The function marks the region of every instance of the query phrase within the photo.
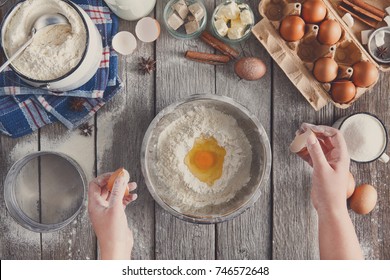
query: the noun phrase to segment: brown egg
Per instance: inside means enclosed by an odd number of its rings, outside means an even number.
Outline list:
[[[297,16],[292,15],[285,17],[282,21],[280,27],[280,33],[282,38],[287,41],[290,42],[298,41],[299,40],[304,36],[305,32],[305,23],[304,21],[301,17]]]
[[[320,0],[309,0],[305,2],[304,3],[302,7],[301,17],[303,18],[306,23],[318,23],[324,20],[326,16],[327,12],[327,10],[325,4]]]
[[[234,72],[242,79],[249,81],[254,81],[259,79],[264,76],[265,72],[267,72],[267,68],[262,60],[255,57],[244,57],[240,59],[239,59],[234,66]]]
[[[356,186],[355,180],[352,174],[352,173],[349,172],[349,178],[347,190],[347,199],[351,197],[355,190],[355,186]]]
[[[107,182],[107,190],[111,192],[113,188],[115,181],[119,176],[124,176],[126,182],[128,182],[130,180],[130,176],[127,170],[123,168],[119,168],[110,176]],[[129,187],[128,185],[125,191],[125,196],[128,196],[129,194]]]
[[[336,44],[340,39],[342,34],[342,30],[340,24],[338,23],[334,20],[324,20],[326,21],[322,22],[319,28],[318,37],[317,35],[318,40],[321,44],[330,45]]]
[[[375,207],[377,200],[377,192],[374,187],[368,184],[364,184],[359,186],[358,186],[349,200],[349,203],[350,207],[355,213],[364,215],[370,213]]]
[[[347,80],[339,80],[334,82],[333,82],[331,86],[331,96],[333,100],[334,101],[341,104],[345,104],[348,103],[353,100],[356,94],[356,88],[355,86],[351,81]]]
[[[377,81],[378,77],[378,70],[375,65],[367,61],[362,61],[357,63],[352,66],[353,68],[352,80],[354,84],[358,87],[368,87],[375,83]]]
[[[338,65],[333,58],[328,58],[324,57],[317,60],[314,65],[313,73],[316,79],[321,82],[326,83],[330,82],[336,79],[338,72]]]

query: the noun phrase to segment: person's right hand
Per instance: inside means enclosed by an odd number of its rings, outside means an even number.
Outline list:
[[[340,131],[334,128],[326,126],[316,126],[304,123],[297,133],[302,133],[309,129],[315,132],[307,140],[307,147],[308,153],[300,156],[313,167],[311,197],[313,205],[319,214],[328,211],[347,210],[346,201],[346,196],[349,177],[349,173],[350,159],[344,138]]]
[[[300,134],[310,129],[313,133],[308,137],[306,145],[308,153],[299,155],[310,163],[313,168],[311,198],[318,215],[318,230],[320,259],[364,259],[355,230],[351,220],[349,216],[346,202],[350,160],[345,140],[340,131],[334,128],[326,126],[316,126],[309,124],[303,124],[297,133]]]
[[[127,184],[130,192],[136,189],[136,183],[129,183],[125,182],[124,176],[118,176],[113,186],[111,194],[106,187],[108,180],[112,173],[106,173],[96,178],[90,182],[88,194],[88,210],[91,222],[98,239],[101,255],[101,259],[130,259],[133,243],[133,236],[131,231],[128,226],[125,211],[126,206],[137,198],[137,194],[130,194],[124,197]]]

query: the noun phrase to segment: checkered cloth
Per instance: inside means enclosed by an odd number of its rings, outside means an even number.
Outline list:
[[[65,125],[68,129],[73,129],[85,122],[90,118],[109,100],[118,92],[122,85],[117,75],[118,67],[118,60],[117,56],[110,48],[111,40],[118,30],[118,18],[113,14],[102,0],[75,0],[73,1],[86,11],[97,27],[103,39],[103,52],[100,66],[94,77],[83,86],[73,91],[65,92],[60,94],[27,86],[9,67],[0,76],[0,132],[9,136],[16,138],[26,135],[48,124],[59,121]],[[84,102],[79,110],[71,109],[71,103],[77,98],[83,98]]]

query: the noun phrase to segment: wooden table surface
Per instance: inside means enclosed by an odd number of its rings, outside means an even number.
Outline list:
[[[310,201],[310,168],[296,156],[290,153],[288,147],[294,136],[294,132],[302,122],[330,125],[339,118],[354,112],[367,111],[376,115],[390,128],[389,92],[390,86],[389,74],[382,74],[377,86],[346,110],[340,110],[330,105],[318,112],[314,111],[264,49],[253,37],[241,47],[245,54],[261,58],[267,66],[267,73],[261,80],[254,82],[241,81],[235,76],[232,64],[216,67],[184,60],[183,55],[186,50],[215,51],[199,40],[182,41],[172,38],[162,26],[160,38],[153,44],[139,43],[137,50],[131,57],[120,57],[120,73],[125,89],[90,121],[95,127],[92,137],[86,138],[79,135],[79,131],[69,131],[60,124],[50,125],[31,135],[18,139],[0,136],[0,259],[97,259],[97,244],[85,207],[75,222],[57,232],[41,234],[31,232],[16,224],[7,212],[3,195],[3,183],[8,170],[15,161],[27,153],[40,150],[64,151],[81,162],[89,178],[124,165],[130,172],[131,176],[138,184],[138,200],[126,210],[129,224],[134,233],[135,243],[132,258],[137,259],[315,259],[319,257],[317,233],[317,217]],[[184,222],[172,216],[155,203],[145,185],[140,166],[140,149],[144,134],[150,122],[160,110],[172,103],[195,93],[206,93],[228,96],[241,103],[257,116],[265,128],[270,139],[273,155],[273,166],[270,180],[262,195],[252,208],[231,221],[214,225],[200,225]],[[378,205],[370,215],[362,216],[350,213],[366,258],[371,259],[390,259],[390,197],[389,184],[390,165],[376,162],[369,164],[351,164],[351,170],[358,184],[363,183],[372,183],[378,189]],[[152,75],[142,75],[136,70],[140,56],[156,58],[157,69]],[[158,0],[153,14],[162,24],[162,13],[167,0]],[[134,32],[135,23],[122,21],[120,29]],[[220,1],[205,0],[209,15]],[[257,10],[258,0],[250,0],[250,4],[259,19]],[[13,0],[0,10],[2,15],[17,1]]]

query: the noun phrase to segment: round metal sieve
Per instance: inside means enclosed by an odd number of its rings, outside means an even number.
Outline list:
[[[11,216],[22,226],[32,231],[39,232],[50,232],[58,230],[64,227],[74,220],[79,213],[85,201],[85,195],[86,177],[81,167],[71,158],[64,154],[52,152],[36,152],[28,155],[17,161],[11,168],[7,175],[4,185],[4,195],[6,206]]]

